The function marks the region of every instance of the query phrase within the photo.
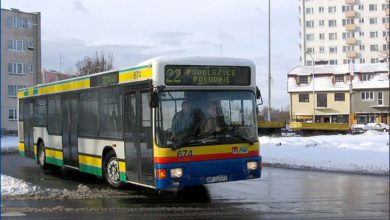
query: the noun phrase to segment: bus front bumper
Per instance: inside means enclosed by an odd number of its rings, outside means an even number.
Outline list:
[[[155,170],[165,170],[167,174],[166,178],[160,179],[156,177],[156,189],[183,188],[183,187],[207,184],[211,183],[235,181],[249,179],[260,178],[261,174],[261,155],[256,157],[240,158],[208,161],[192,162],[182,163],[160,164],[155,164]],[[171,176],[171,169],[181,168],[182,172],[182,177],[175,177]],[[253,169],[253,165],[257,165],[257,169]]]

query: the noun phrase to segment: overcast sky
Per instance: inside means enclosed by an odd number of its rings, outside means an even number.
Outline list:
[[[1,7],[6,9],[15,8],[29,12],[41,12],[42,26],[42,68],[60,70],[60,53],[62,57],[62,71],[75,71],[75,62],[85,56],[93,56],[97,50],[113,53],[115,68],[129,67],[152,57],[167,55],[178,56],[220,56],[222,44],[222,56],[248,58],[254,61],[257,66],[257,83],[262,92],[265,103],[267,105],[268,89],[267,79],[268,73],[268,0],[262,0],[138,0],[117,0],[113,1],[99,0],[2,0]],[[298,8],[299,0],[271,0],[271,25],[272,41],[271,45],[272,75],[272,106],[279,108],[289,104],[289,97],[287,91],[287,72],[299,64],[299,17]]]

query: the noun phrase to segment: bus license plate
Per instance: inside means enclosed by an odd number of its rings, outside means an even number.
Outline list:
[[[226,175],[221,175],[217,176],[206,177],[206,179],[205,179],[207,183],[223,182],[228,180],[228,176]]]

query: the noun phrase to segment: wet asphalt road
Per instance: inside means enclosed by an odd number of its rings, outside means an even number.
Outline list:
[[[51,195],[50,190],[41,196],[8,196],[2,197],[2,218],[33,219],[113,219],[156,219],[174,219],[178,218],[191,219],[324,219],[332,218],[343,219],[389,219],[389,178],[385,176],[377,176],[298,170],[263,167],[263,178],[254,180],[213,184],[203,187],[191,192],[167,192],[159,194],[151,190],[133,186],[129,186],[121,191],[108,189],[101,179],[69,169],[64,169],[60,172],[43,172],[33,160],[21,158],[16,154],[8,153],[1,156],[1,173],[24,180],[45,189],[57,189],[57,194]],[[77,191],[79,184],[89,187],[87,191]],[[64,188],[65,194],[71,191],[72,196],[64,196]]]

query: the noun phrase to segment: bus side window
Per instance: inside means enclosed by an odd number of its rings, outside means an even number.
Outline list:
[[[61,100],[60,96],[49,96],[47,102],[48,107],[47,120],[47,124],[48,132],[51,134],[61,134],[62,130],[62,115]]]

